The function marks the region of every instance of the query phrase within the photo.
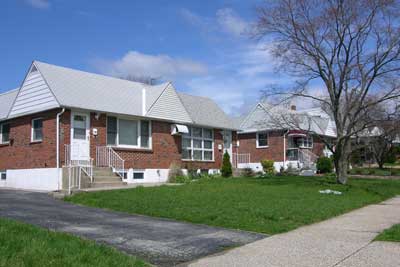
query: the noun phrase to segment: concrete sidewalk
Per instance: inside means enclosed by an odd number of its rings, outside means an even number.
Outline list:
[[[277,235],[234,249],[222,254],[204,258],[187,265],[189,266],[308,266],[341,266],[400,266],[400,243],[382,242],[371,242],[377,234],[395,224],[400,223],[400,196],[381,203],[368,206],[323,222],[303,227],[287,233]]]

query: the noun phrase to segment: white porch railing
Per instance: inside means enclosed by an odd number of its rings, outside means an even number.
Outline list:
[[[69,192],[74,188],[79,188],[80,190],[81,172],[83,172],[89,177],[91,182],[93,182],[93,159],[85,160],[71,160],[71,150],[70,145],[65,145],[65,165],[68,169],[69,188]]]
[[[304,164],[302,165],[305,167],[311,167],[312,165],[313,164],[317,162],[318,156],[312,152],[308,149],[299,149],[299,161]]]
[[[235,168],[237,168],[239,164],[249,164],[250,162],[250,153],[241,153],[243,154],[237,153],[233,153],[232,156],[232,163]]]
[[[125,163],[125,162],[111,147],[105,146],[98,146],[100,147],[96,147],[96,166],[99,167],[111,167],[115,173],[117,173],[120,177],[124,179]]]

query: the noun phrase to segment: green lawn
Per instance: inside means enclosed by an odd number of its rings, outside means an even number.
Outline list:
[[[372,203],[377,203],[400,193],[400,181],[390,180],[371,180],[355,179],[350,181],[348,185],[338,185],[331,179],[320,177],[301,177],[277,177],[265,179],[249,178],[225,178],[206,179],[179,186],[143,187],[122,190],[82,193],[64,199],[74,203],[130,213],[169,218],[196,223],[246,230],[270,234],[274,234],[291,230],[303,225],[317,222]],[[342,191],[344,195],[328,195],[320,194],[319,190],[330,189]]]
[[[400,169],[396,168],[387,168],[387,167],[383,169],[375,168],[354,168],[350,170],[349,171],[350,174],[355,175],[367,175],[386,176],[400,176]]]
[[[47,266],[133,266],[137,267],[142,266],[148,266],[144,262],[120,252],[112,248],[97,244],[94,242],[81,239],[68,234],[54,232],[26,224],[6,219],[0,219],[0,266],[8,267],[11,266],[36,266],[40,267]]]
[[[375,238],[375,240],[380,241],[385,241],[400,242],[400,224],[398,224],[384,231],[379,235]]]

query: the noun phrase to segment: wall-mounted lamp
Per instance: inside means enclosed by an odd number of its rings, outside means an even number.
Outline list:
[[[98,120],[99,120],[99,119],[101,115],[100,113],[96,113],[95,115],[95,119]]]

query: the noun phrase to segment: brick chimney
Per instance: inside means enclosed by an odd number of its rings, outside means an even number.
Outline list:
[[[296,105],[291,105],[290,108],[291,110],[296,111]]]

